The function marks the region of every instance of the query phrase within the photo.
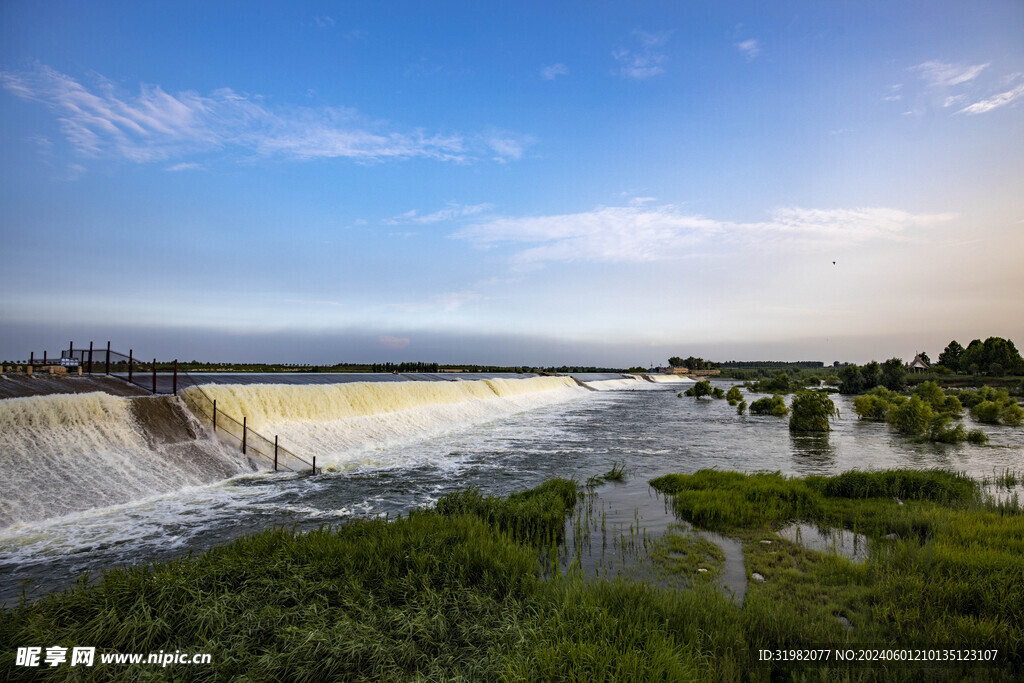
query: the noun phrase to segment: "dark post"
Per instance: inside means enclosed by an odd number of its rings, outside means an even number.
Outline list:
[[[243,416],[243,431],[242,446],[242,450],[243,454],[246,454],[246,448],[247,440],[246,442],[247,430],[247,417]]]
[[[90,340],[89,353],[88,368],[87,372],[91,375],[92,374],[93,354],[93,342]]]
[[[217,414],[216,399],[214,399],[213,402],[213,428],[215,432],[216,430],[216,418]]]
[[[152,386],[152,390],[153,394],[157,394],[157,369],[156,360],[154,357],[153,362],[153,369]]]
[[[45,366],[47,363],[47,354],[46,350],[44,350],[43,355],[43,365]]]
[[[132,383],[133,369],[133,352],[131,348],[129,352],[128,367],[128,379],[129,383]]]
[[[111,353],[110,345],[110,341],[108,340],[106,353],[105,374],[108,375],[110,374],[110,351]]]
[[[178,365],[178,361],[176,358],[174,362],[173,386],[173,393],[176,397],[177,393],[177,379]]]
[[[69,341],[69,357],[74,357],[73,352],[73,341]]]
[[[316,475],[316,456],[314,455],[312,459],[312,473]]]
[[[30,353],[30,361],[29,365],[32,366],[34,365],[34,351],[33,351],[31,352]]]
[[[279,436],[275,435],[275,440],[274,463],[274,471],[277,472],[278,470],[278,437]]]

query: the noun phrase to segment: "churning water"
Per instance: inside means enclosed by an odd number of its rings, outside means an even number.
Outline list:
[[[324,376],[262,376],[249,376],[243,381],[203,386],[225,410],[244,412],[264,435],[279,435],[282,444],[302,456],[316,455],[323,471],[316,475],[256,471],[232,446],[222,443],[175,398],[122,398],[96,394],[0,400],[0,505],[0,601],[12,605],[23,591],[30,597],[68,584],[81,572],[178,556],[275,525],[312,528],[360,517],[397,514],[433,502],[451,490],[472,486],[500,495],[539,484],[550,477],[573,477],[582,482],[624,461],[629,481],[600,488],[599,494],[630,518],[635,514],[630,499],[649,495],[646,481],[662,474],[713,467],[746,471],[779,470],[788,474],[834,473],[849,469],[943,467],[982,477],[1024,464],[1024,440],[1019,429],[984,426],[992,441],[986,446],[914,444],[890,434],[885,425],[857,422],[848,399],[834,396],[842,415],[827,436],[791,436],[785,419],[738,414],[726,402],[676,397],[683,385],[619,376],[578,376],[586,385],[558,377],[462,379],[436,376],[372,383],[323,383]]]

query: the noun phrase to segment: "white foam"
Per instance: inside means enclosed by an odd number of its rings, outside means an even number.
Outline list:
[[[267,437],[278,436],[283,446],[303,457],[316,456],[318,465],[331,469],[371,469],[400,467],[421,464],[414,450],[401,447],[504,417],[511,414],[580,398],[588,392],[568,377],[534,377],[523,379],[493,379],[452,382],[412,382],[353,383],[329,385],[206,385],[202,390],[217,403],[218,409],[237,419],[246,417],[249,425]]]
[[[247,470],[246,459],[231,452],[209,437],[177,400],[170,397],[152,398],[124,398],[96,392],[6,399],[0,402],[0,526],[54,517],[97,507],[110,506],[220,479]],[[139,409],[151,418],[147,429],[139,422]],[[144,406],[133,404],[139,401],[155,402]]]

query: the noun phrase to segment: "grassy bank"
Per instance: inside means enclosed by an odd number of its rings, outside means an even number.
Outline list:
[[[1019,513],[984,506],[973,482],[944,474],[897,473],[797,479],[768,475],[704,472],[661,478],[654,483],[672,494],[681,516],[744,539],[748,574],[757,571],[768,580],[751,584],[743,607],[734,606],[709,580],[692,581],[690,590],[670,591],[638,582],[585,581],[574,575],[541,579],[543,551],[562,538],[565,517],[577,502],[577,485],[560,479],[503,499],[468,490],[442,498],[435,508],[393,521],[360,521],[312,533],[268,530],[191,558],[106,573],[102,579],[0,614],[0,670],[16,678],[55,680],[138,680],[170,678],[193,680],[763,680],[794,676],[813,680],[922,678],[921,668],[831,668],[756,662],[759,648],[863,644],[999,647],[1002,666],[994,671],[974,667],[929,669],[926,678],[1008,677],[1021,671],[1021,573],[1024,532]],[[98,652],[210,652],[210,665],[27,668],[14,666],[15,646],[96,646]],[[900,534],[864,565],[808,551],[780,539],[772,530],[796,517],[850,525],[869,535]],[[671,571],[694,574],[696,562],[712,576],[720,559],[714,548],[695,539],[679,538],[656,545],[653,558]]]

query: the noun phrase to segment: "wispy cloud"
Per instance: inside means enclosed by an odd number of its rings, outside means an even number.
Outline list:
[[[43,65],[22,73],[0,72],[0,85],[16,96],[44,104],[55,113],[63,134],[80,153],[94,157],[116,157],[139,163],[163,161],[200,154],[212,154],[299,160],[330,158],[345,158],[365,162],[419,158],[464,162],[491,155],[503,162],[520,158],[528,137],[490,132],[467,135],[456,133],[432,133],[419,129],[397,130],[364,119],[355,110],[338,107],[271,106],[261,97],[223,88],[204,96],[192,90],[169,94],[158,86],[142,85],[137,95],[124,94],[111,82],[98,76],[96,84],[88,88],[70,76]]]
[[[761,53],[761,46],[759,41],[755,39],[750,39],[735,44],[735,47],[748,59],[756,58]]]
[[[420,301],[406,302],[392,305],[393,308],[404,313],[419,313],[429,311],[452,312],[467,304],[483,300],[485,298],[479,292],[467,289],[465,290],[442,293]]]
[[[542,68],[540,73],[542,78],[546,80],[554,80],[559,76],[563,76],[568,75],[569,71],[567,65],[560,63],[550,65]]]
[[[327,15],[318,15],[314,17],[314,22],[318,27],[323,28],[329,28],[334,26],[336,22],[331,16]]]
[[[958,113],[977,114],[984,113],[1011,103],[1024,95],[1024,83],[1023,83],[1012,89],[982,100],[961,109]]]
[[[184,162],[170,166],[165,170],[172,172],[177,172],[189,170],[197,170],[201,168],[201,164],[190,162]]]
[[[976,78],[990,63],[975,65],[967,65],[953,64],[936,61],[929,61],[910,68],[912,71],[916,71],[925,82],[934,87],[949,87],[966,83]]]
[[[426,214],[421,214],[416,210],[411,210],[389,219],[385,219],[383,223],[393,225],[414,223],[423,224],[430,224],[453,220],[478,215],[493,208],[493,204],[485,203],[473,205],[465,205],[453,202],[449,202],[445,208]]]
[[[708,217],[683,213],[680,207],[672,205],[653,207],[634,205],[622,207],[601,207],[584,213],[514,218],[505,217],[477,223],[455,233],[453,237],[466,240],[481,248],[510,247],[516,249],[511,261],[516,268],[536,267],[546,262],[641,263],[677,258],[695,250],[726,242],[749,246],[770,242],[834,246],[860,243],[871,240],[905,240],[910,229],[952,220],[953,214],[914,214],[891,208],[830,209],[780,208],[771,211],[767,221],[743,223],[716,220]]]
[[[644,80],[660,74],[664,72],[663,64],[668,60],[663,48],[671,36],[671,31],[664,31],[652,33],[636,30],[631,33],[635,45],[630,48],[623,48],[615,51],[611,54],[619,64],[619,73],[624,77],[636,80]]]

